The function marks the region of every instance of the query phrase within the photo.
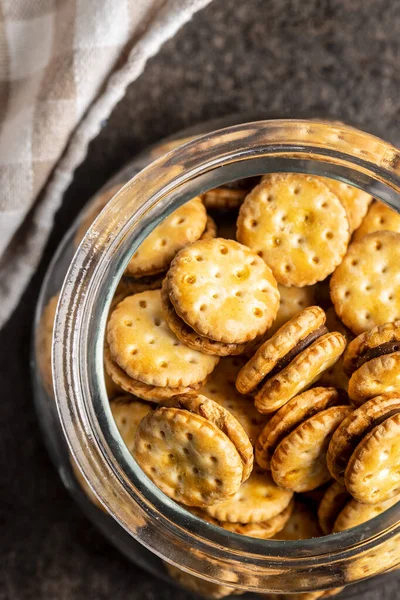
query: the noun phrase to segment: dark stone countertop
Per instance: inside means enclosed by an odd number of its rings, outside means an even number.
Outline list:
[[[12,318],[0,335],[0,386],[2,397],[0,418],[0,600],[170,600],[188,600],[190,595],[157,582],[118,554],[87,521],[62,487],[44,449],[34,413],[29,375],[29,345],[34,306],[45,269],[64,231],[86,199],[129,158],[150,143],[201,121],[239,111],[291,114],[310,112],[340,116],[373,131],[383,132],[391,142],[400,135],[399,112],[400,9],[397,2],[353,0],[214,0],[149,62],[145,73],[130,88],[90,148],[88,157],[76,173],[59,214],[41,266]],[[379,586],[364,583],[358,597],[367,600],[399,598],[399,578],[392,575],[381,578]]]

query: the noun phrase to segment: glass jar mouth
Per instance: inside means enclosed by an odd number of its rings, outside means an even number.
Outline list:
[[[400,532],[400,505],[395,506],[366,524],[341,533],[303,541],[260,540],[232,533],[204,522],[165,496],[144,474],[123,443],[110,411],[103,378],[103,341],[107,315],[114,291],[131,255],[143,240],[166,215],[188,200],[207,190],[235,179],[279,171],[301,172],[336,178],[361,188],[396,209],[400,209],[400,187],[399,154],[396,149],[378,138],[346,126],[320,121],[273,120],[237,125],[194,139],[157,160],[138,174],[120,190],[92,225],[71,263],[62,291],[56,318],[53,358],[53,372],[57,404],[63,429],[73,454],[96,494],[116,520],[153,552],[202,576],[202,560],[212,566],[223,561],[227,574],[223,577],[220,569],[208,578],[231,584],[229,573],[240,567],[249,577],[255,565],[259,571],[257,578],[270,576],[271,569],[285,573],[302,563],[305,570],[347,559],[356,551],[366,551]]]

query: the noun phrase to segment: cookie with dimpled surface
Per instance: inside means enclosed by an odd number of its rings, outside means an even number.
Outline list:
[[[259,523],[271,519],[282,512],[289,505],[293,495],[291,491],[279,488],[274,482],[269,474],[255,468],[247,481],[242,484],[235,495],[223,502],[204,508],[206,513],[219,521],[247,524],[250,523]]]
[[[397,351],[392,353],[382,355],[372,359],[365,363],[352,374],[349,383],[348,393],[354,405],[359,406],[368,400],[385,393],[394,392],[400,393],[400,352]]]
[[[167,281],[164,280],[161,290],[161,300],[165,318],[169,327],[181,342],[188,347],[203,353],[218,356],[226,356],[242,354],[253,347],[254,342],[239,344],[228,344],[214,340],[199,334],[185,322],[182,318],[178,316],[170,299],[167,288]]]
[[[332,533],[335,522],[339,514],[346,505],[347,505],[351,498],[345,487],[340,484],[335,480],[327,489],[318,507],[318,512],[317,512],[319,524],[322,531],[326,536]]]
[[[152,407],[149,403],[142,402],[129,395],[120,395],[110,402],[111,411],[117,427],[121,436],[129,451],[133,452],[134,441],[137,428],[144,417],[152,411]]]
[[[382,423],[376,426],[370,433],[365,436],[351,456],[345,472],[345,484],[347,489],[357,501],[367,504],[374,504],[388,500],[400,492],[400,412],[388,418]]]
[[[146,275],[152,275],[165,271],[178,251],[185,246],[199,239],[206,228],[207,222],[207,214],[201,199],[197,197],[184,204],[163,220],[143,241],[133,255],[127,266],[125,273],[133,277],[140,277]]]
[[[173,261],[167,275],[167,292],[176,312],[198,334],[223,343],[234,344],[249,342],[264,334],[276,316],[279,303],[279,295],[276,282],[268,266],[248,248],[234,241],[218,238],[199,241],[180,251]]]
[[[222,502],[237,492],[246,475],[251,471],[252,457],[252,447],[245,433],[233,416],[210,400],[199,396],[197,402],[183,395],[175,397],[169,406],[160,406],[141,421],[136,433],[134,447],[134,456],[146,475],[169,497],[183,504],[194,506],[205,507]],[[186,408],[176,408],[182,405]]]
[[[349,240],[349,225],[346,212],[336,195],[332,193],[325,183],[319,177],[289,173],[279,173],[264,176],[262,182],[252,190],[245,200],[240,210],[237,227],[237,239],[251,248],[263,258],[271,268],[276,279],[281,285],[301,287],[311,285],[326,278],[340,263],[346,251]]]
[[[357,229],[366,215],[369,207],[373,199],[371,195],[354,186],[329,178],[323,178],[324,182],[329,188],[339,199],[346,211],[348,217],[351,233]]]
[[[343,356],[343,365],[345,371],[349,377],[359,368],[372,359],[382,355],[400,351],[400,320],[383,324],[362,333],[349,343]]]
[[[207,215],[206,226],[202,234],[199,239],[203,240],[215,238],[217,235],[217,226],[215,221],[211,216]]]
[[[268,332],[268,337],[270,337],[287,322],[294,317],[305,308],[317,304],[315,301],[315,296],[316,286],[308,286],[300,288],[296,287],[288,287],[278,284],[278,289],[280,296],[280,302],[278,312],[276,318]]]
[[[310,387],[317,381],[322,373],[333,366],[342,354],[346,345],[346,340],[340,332],[331,332],[318,337],[313,343],[300,353],[286,366],[276,374],[269,377],[264,385],[257,393],[255,397],[255,404],[258,410],[263,413],[269,413],[278,409],[295,396]]]
[[[154,290],[126,297],[112,312],[107,327],[107,340],[112,360],[131,378],[150,386],[167,387],[189,387],[202,381],[210,374],[218,362],[218,358],[200,353],[181,344],[166,323],[162,309],[160,290]]]
[[[374,518],[389,509],[400,501],[400,495],[396,495],[388,500],[372,505],[365,504],[358,502],[354,499],[350,499],[340,512],[338,515],[334,524],[333,531],[335,533],[355,527],[364,523]]]
[[[366,236],[350,245],[345,257],[333,274],[330,283],[331,298],[337,315],[350,330],[356,335],[388,322],[400,319],[400,295],[398,291],[400,272],[398,267],[400,260],[400,233],[381,231]]]
[[[217,188],[214,188],[202,194],[202,198],[207,210],[234,210],[240,207],[249,191],[258,183],[259,177],[250,177],[231,182]]]
[[[282,326],[273,336],[262,343],[254,355],[239,372],[236,382],[237,389],[243,394],[255,392],[257,388],[261,387],[265,378],[275,370],[283,365],[283,360],[287,365],[298,354],[315,340],[328,330],[323,329],[326,317],[324,311],[316,305],[305,309],[296,315]]]
[[[383,230],[396,232],[400,233],[400,214],[382,202],[376,201],[370,206],[366,215],[358,229],[354,233],[353,239],[356,241],[371,233]]]
[[[332,435],[343,419],[353,411],[349,406],[334,406],[319,412],[302,423],[281,442],[276,449],[271,460],[271,471],[274,481],[281,487],[297,492],[312,490],[322,485],[331,478],[326,462],[326,454]]]
[[[304,421],[320,411],[332,406],[339,404],[343,401],[341,395],[336,389],[332,388],[317,387],[306,391],[293,398],[272,416],[272,417],[266,424],[257,439],[255,447],[255,456],[257,464],[263,469],[268,470],[271,468],[271,460],[275,450],[281,441],[299,425]]]
[[[333,435],[327,453],[327,464],[332,477],[341,484],[345,484],[344,474],[349,461],[354,451],[365,436],[378,424],[393,414],[400,412],[400,394],[393,393],[389,393],[377,397],[366,402],[343,420]]]

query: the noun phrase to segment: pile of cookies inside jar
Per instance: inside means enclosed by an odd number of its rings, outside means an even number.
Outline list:
[[[400,215],[361,190],[338,181],[310,175],[279,173],[241,180],[207,192],[181,206],[157,226],[134,253],[117,288],[108,319],[104,351],[105,374],[112,412],[124,441],[144,472],[165,494],[202,519],[237,534],[264,539],[301,540],[346,530],[366,522],[394,505],[400,497]],[[170,566],[170,574],[188,588],[211,597],[230,595],[233,590],[198,580]],[[316,592],[299,598],[321,598],[328,592]]]

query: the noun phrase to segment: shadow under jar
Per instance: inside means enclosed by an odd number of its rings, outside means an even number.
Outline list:
[[[36,405],[47,445],[64,483],[103,533],[125,554],[142,567],[161,577],[168,577],[159,557],[211,582],[253,592],[289,593],[335,588],[381,573],[400,563],[400,506],[396,506],[363,525],[337,534],[301,541],[260,540],[232,533],[200,519],[164,495],[144,474],[123,442],[112,415],[105,385],[103,366],[103,345],[107,317],[117,285],[133,253],[154,227],[180,205],[206,191],[237,179],[278,172],[308,173],[340,180],[360,188],[396,210],[400,210],[400,154],[395,148],[375,137],[343,125],[311,120],[271,120],[236,125],[194,139],[164,155],[165,146],[150,151],[133,161],[107,185],[127,183],[118,191],[87,232],[75,254],[79,221],[66,235],[50,267],[43,285],[36,315],[33,366]],[[80,485],[86,486],[94,502],[89,502]],[[52,372],[48,363],[52,347],[53,351]],[[79,468],[71,469],[71,454]],[[53,342],[53,319],[56,313]]]

